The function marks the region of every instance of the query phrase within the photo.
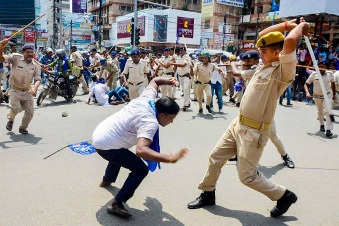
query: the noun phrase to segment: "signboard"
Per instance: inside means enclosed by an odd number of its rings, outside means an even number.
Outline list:
[[[215,32],[214,35],[214,44],[219,44],[223,43],[223,34],[220,32]]]
[[[267,12],[266,15],[266,20],[271,20],[280,18],[279,17],[279,11],[274,11],[276,12]]]
[[[215,1],[219,4],[229,5],[232,6],[239,7],[243,8],[244,6],[244,0],[217,0]]]
[[[128,38],[131,36],[130,33],[129,31],[128,33],[128,27],[130,23],[131,25],[131,19],[126,20],[117,22],[117,38]],[[138,26],[136,27],[140,28],[140,36],[145,36],[145,16],[141,16],[143,17],[138,17]]]
[[[201,39],[212,39],[213,37],[213,30],[212,28],[210,29],[202,29],[201,32]]]
[[[226,34],[224,35],[225,39],[225,43],[226,41],[227,43],[230,42],[234,42],[234,34]]]
[[[34,43],[35,41],[35,31],[31,30],[25,30],[25,42],[28,43]]]
[[[166,42],[167,40],[167,26],[168,16],[166,15],[154,15],[154,24],[153,37],[153,41],[160,42]]]
[[[239,50],[244,51],[256,49],[255,44],[255,42],[253,41],[240,41],[238,45]]]
[[[213,17],[214,9],[214,0],[203,0],[202,2],[202,6],[201,10],[202,18],[209,18]]]
[[[182,37],[187,38],[193,38],[194,32],[194,18],[177,17],[177,33],[178,35],[180,28],[182,32]]]
[[[71,12],[76,13],[86,13],[87,11],[87,0],[71,0]]]

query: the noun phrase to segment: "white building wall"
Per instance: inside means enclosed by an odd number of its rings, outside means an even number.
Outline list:
[[[142,43],[149,42],[147,43],[153,42],[154,22],[154,15],[168,15],[167,28],[167,43],[172,43],[172,44],[176,43],[177,37],[176,38],[177,32],[177,18],[179,17],[194,18],[194,25],[193,38],[180,38],[180,44],[185,44],[183,43],[194,45],[200,45],[201,27],[201,14],[199,13],[179,10],[171,9],[162,10],[152,9],[146,9],[138,12],[138,17],[145,16],[145,36],[140,36],[140,42]],[[132,13],[116,18],[117,23],[120,21],[130,20],[135,15]],[[130,38],[121,38],[117,40],[117,44],[119,45],[130,44]],[[115,31],[112,24],[112,31],[117,37],[117,28]]]

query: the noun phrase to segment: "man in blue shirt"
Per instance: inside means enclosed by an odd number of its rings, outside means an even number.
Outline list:
[[[53,62],[56,59],[53,56],[53,52],[52,48],[49,48],[49,46],[46,50],[46,54],[39,58],[39,62],[44,65],[47,65]],[[46,83],[46,79],[45,74],[43,71],[41,74],[42,84],[45,84]]]

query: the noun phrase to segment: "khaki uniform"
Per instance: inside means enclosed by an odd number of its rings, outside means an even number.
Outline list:
[[[296,52],[280,56],[280,61],[269,63],[260,68],[254,75],[245,92],[240,108],[240,115],[233,120],[231,124],[215,146],[210,155],[208,169],[202,182],[200,183],[199,188],[205,191],[214,191],[217,181],[221,172],[221,169],[228,159],[236,155],[238,156],[238,174],[241,182],[247,186],[265,195],[274,201],[282,197],[286,190],[284,187],[273,183],[266,178],[262,173],[258,171],[259,162],[264,148],[270,136],[270,124],[273,119],[277,104],[277,100],[294,78],[296,65]]]
[[[119,70],[115,63],[111,61],[109,63],[107,60],[107,66],[102,66],[101,70],[103,70],[107,71],[107,77],[104,79],[106,79],[107,87],[111,90],[116,88],[117,86],[117,80],[119,72]],[[106,78],[109,77],[108,79]]]
[[[144,83],[145,81],[145,86],[147,86],[151,80],[150,74],[151,68],[150,60],[147,56],[144,58],[139,59],[144,62],[146,66],[147,73],[146,74],[145,80]]]
[[[145,83],[146,73],[148,72],[147,69],[146,63],[144,61],[140,60],[138,64],[135,64],[132,60],[128,59],[126,63],[123,73],[126,76],[128,76],[128,80],[127,78],[128,83],[129,95],[130,99],[134,99],[140,96],[141,94],[144,90],[146,86]]]
[[[189,56],[185,54],[186,55],[182,56],[179,55],[176,60],[176,63],[181,64],[185,63],[186,65],[183,67],[177,67],[177,72],[179,76],[181,88],[183,89],[184,97],[184,106],[190,106],[190,64],[190,60]]]
[[[172,94],[173,98],[175,98],[176,90],[177,92],[177,87],[173,86]],[[170,57],[172,57],[172,61],[175,60],[176,61],[178,57],[178,55],[174,54]],[[177,69],[178,68],[174,67],[174,77],[177,78]],[[180,79],[178,82],[180,83]]]
[[[10,55],[4,55],[5,61],[12,65],[10,80],[10,94],[9,99],[11,107],[11,110],[7,117],[9,121],[14,121],[16,115],[23,110],[25,111],[20,128],[21,129],[27,129],[29,124],[33,117],[34,111],[34,105],[33,96],[29,92],[32,82],[41,81],[41,69],[39,65],[33,59],[31,63],[26,63],[24,56],[20,54],[15,53]]]
[[[83,89],[85,93],[89,92],[89,90],[83,74],[80,74],[80,70],[78,69],[83,69],[83,58],[80,52],[76,51],[72,53],[70,59],[71,57],[71,62],[73,62],[73,69],[75,69],[74,72],[77,72],[76,75],[79,79],[82,85]]]
[[[226,68],[226,72],[225,70],[227,77],[228,78],[224,80],[223,86],[223,90],[222,91],[224,95],[229,89],[230,98],[231,97],[234,95],[234,76],[232,72],[231,71],[231,66],[223,66]]]
[[[193,70],[194,77],[193,77],[191,85],[193,89],[194,95],[194,100],[197,100],[197,96],[196,85],[195,81],[197,80],[197,75]],[[196,59],[196,60],[193,61],[193,66],[194,64],[193,68],[195,68],[200,61]]]
[[[199,109],[202,109],[202,106],[203,92],[205,92],[206,98],[206,106],[210,106],[211,100],[211,84],[210,86],[212,73],[216,67],[216,66],[210,63],[206,64],[208,65],[206,66],[202,63],[198,63],[194,69],[194,74],[198,75],[197,76],[196,86],[197,98],[199,106]]]
[[[333,130],[333,123],[330,118],[329,112],[327,112],[326,103],[324,100],[323,93],[320,86],[320,81],[316,72],[314,72],[314,73],[310,75],[306,82],[307,84],[311,84],[313,81],[313,93],[314,99],[317,109],[318,118],[320,125],[324,125],[324,115],[326,119],[325,127],[325,130]],[[330,72],[325,72],[325,73],[322,77],[326,92],[327,97],[328,96],[330,107],[329,105],[329,109],[332,109],[332,100],[333,94],[331,88],[331,82],[334,82],[334,77],[332,73]]]
[[[161,67],[161,73],[162,71],[161,77],[163,77],[167,78],[174,77],[174,66],[172,65],[167,68],[166,68],[162,66],[158,66]],[[164,85],[160,87],[161,92],[162,96],[167,96],[172,98],[173,96],[173,86],[169,85]],[[172,62],[172,57],[170,56],[162,58],[161,57],[161,62],[164,64],[166,64],[170,62]],[[160,76],[159,70],[158,73]]]

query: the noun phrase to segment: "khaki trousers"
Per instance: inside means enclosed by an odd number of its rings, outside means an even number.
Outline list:
[[[244,92],[243,90],[239,91],[236,91],[232,97],[232,99],[233,99],[237,102],[235,103],[240,103],[243,96]]]
[[[333,130],[333,121],[332,123],[329,114],[330,113],[326,111],[326,103],[324,100],[324,99],[317,98],[313,98],[315,102],[315,104],[317,108],[317,112],[320,125],[324,125],[324,115],[326,119],[325,128],[325,130]],[[328,96],[330,104],[329,108],[332,109],[332,92],[326,95]]]
[[[209,106],[210,106],[212,94],[211,96],[211,85],[209,84],[196,84],[197,98],[199,106],[199,109],[202,109],[202,105],[203,93],[204,90],[206,97],[206,105]]]
[[[273,183],[266,178],[262,173],[258,171],[259,163],[263,150],[269,138],[270,130],[262,131],[253,129],[244,125],[239,122],[239,116],[233,120],[233,121],[211,152],[209,159],[209,165],[202,182],[200,183],[198,188],[204,191],[211,191],[215,190],[217,181],[221,173],[221,169],[228,159],[236,155],[238,156],[237,165],[238,175],[241,182],[245,185],[265,195],[272,200],[275,201],[282,197],[287,188]]]
[[[173,89],[172,85],[162,85],[164,86],[160,86],[160,90],[163,98],[164,97],[166,96],[172,98],[173,96]],[[173,77],[170,75],[164,74],[160,77],[169,78]]]
[[[232,74],[232,76],[227,78],[227,88],[225,92],[228,90],[229,90],[230,96],[231,98],[234,94],[234,77]]]
[[[279,153],[281,156],[285,156],[286,154],[286,150],[284,146],[280,137],[278,136],[276,128],[275,122],[274,119],[271,123],[270,132],[270,139],[277,149]]]
[[[82,85],[84,92],[89,92],[89,90],[86,82],[84,78],[84,75],[80,75],[81,77],[79,79]]]
[[[111,76],[107,81],[107,87],[110,89],[108,90],[113,90],[113,89],[117,88],[117,74],[116,76],[115,74]]]
[[[139,84],[141,85],[133,85],[129,84],[128,86],[129,94],[129,98],[132,99],[130,100],[135,99],[140,96],[142,92],[143,92],[145,88],[145,84],[143,83]]]
[[[225,95],[228,89],[228,79],[223,77],[222,80],[222,95]]]
[[[2,89],[2,85],[3,83],[4,87],[6,86],[4,85],[6,81],[4,80],[6,79],[5,76],[5,72],[3,71],[4,72],[0,72],[0,99],[4,98],[3,97]]]
[[[25,111],[20,128],[25,129],[27,129],[29,124],[33,117],[34,111],[34,105],[33,96],[28,92],[30,91],[19,91],[11,89],[10,88],[10,92],[9,101],[11,106],[11,110],[7,115],[8,120],[13,122],[16,116],[16,115],[22,111]]]
[[[180,79],[180,84],[183,91],[184,97],[184,106],[189,106],[190,104],[190,85],[191,79],[185,76],[181,77],[179,77]]]
[[[192,86],[194,94],[194,99],[197,100],[197,96],[196,85],[195,81],[197,80],[197,76],[195,75],[194,74],[194,79],[190,79],[192,80]]]

